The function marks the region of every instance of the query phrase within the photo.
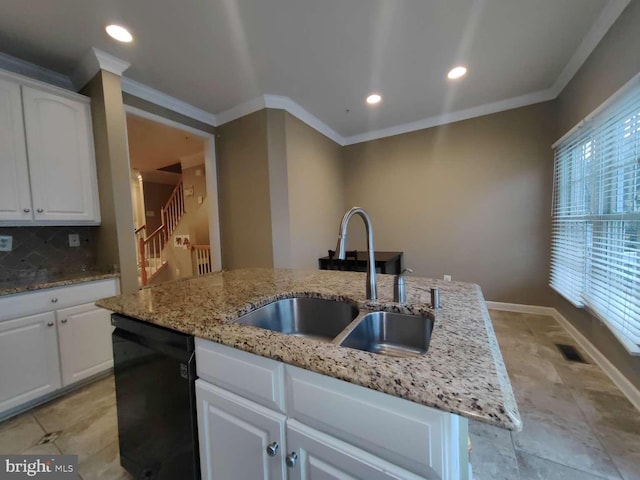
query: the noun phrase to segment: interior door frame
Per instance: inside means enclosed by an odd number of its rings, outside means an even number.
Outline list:
[[[129,114],[140,117],[181,130],[204,140],[205,144],[205,150],[204,154],[205,162],[205,170],[207,194],[207,199],[209,211],[209,242],[211,250],[212,271],[220,271],[222,268],[220,236],[220,220],[218,199],[217,165],[216,160],[215,135],[158,115],[146,111],[129,105],[124,105],[125,114]]]

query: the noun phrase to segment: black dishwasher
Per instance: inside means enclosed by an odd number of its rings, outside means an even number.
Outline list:
[[[137,479],[169,480],[180,479],[196,480],[200,478],[197,432],[195,389],[196,370],[193,336],[160,327],[119,315],[112,314],[112,325],[116,327],[112,334],[113,346],[119,441],[121,465]]]

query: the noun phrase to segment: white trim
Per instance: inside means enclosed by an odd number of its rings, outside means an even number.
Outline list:
[[[199,121],[208,125],[217,126],[216,116],[215,115],[169,95],[126,77],[122,77],[122,91],[129,94],[188,117]]]
[[[68,89],[28,77],[18,73],[14,73],[10,71],[0,70],[0,78],[8,79],[23,85],[32,87],[41,91],[46,91],[55,95],[74,100],[75,101],[90,104],[90,98],[84,95],[75,92],[73,88]]]
[[[553,317],[574,339],[587,354],[592,357],[595,362],[622,392],[637,409],[640,410],[640,390],[635,387],[610,361],[555,308],[538,306],[495,302],[485,302],[488,309],[545,315]]]
[[[546,307],[533,305],[529,305],[508,303],[499,302],[485,301],[486,305],[488,309],[496,310],[501,311],[506,311],[539,315],[553,316],[555,309],[550,307]]]
[[[93,46],[83,57],[71,77],[74,85],[79,89],[85,86],[100,70],[104,70],[114,74],[120,76],[129,68],[130,63],[122,60],[114,56],[100,50]]]
[[[382,138],[439,126],[473,118],[543,102],[554,99],[556,95],[550,90],[544,90],[520,96],[474,107],[467,109],[426,118],[412,122],[356,135],[344,138],[344,145],[350,145]]]
[[[68,90],[75,91],[74,85],[69,77],[59,73],[34,64],[1,52],[0,53],[0,68],[28,78],[33,79]]]
[[[265,94],[231,108],[216,115],[217,126],[222,125],[265,108],[279,109],[284,110],[340,145],[344,146],[345,139],[338,133],[307,110],[294,101],[290,97],[278,95]]]
[[[636,83],[640,82],[640,73],[638,73],[628,81],[613,94],[603,102],[594,110],[581,120],[579,122],[552,145],[552,149],[554,149],[578,130],[582,128],[591,121],[604,110],[617,101],[621,97],[625,95],[630,89],[635,87]]]
[[[632,0],[609,0],[592,26],[585,36],[565,67],[556,80],[550,90],[554,93],[554,98],[558,96],[582,66],[630,2]]]
[[[180,123],[170,119],[127,105],[124,105],[125,114],[130,114],[145,118],[187,132],[204,139],[206,144],[205,149],[204,158],[207,193],[207,197],[209,212],[209,243],[211,246],[211,251],[212,271],[218,271],[222,269],[220,224],[218,198],[218,187],[216,162],[215,135]]]
[[[290,98],[285,96],[273,95],[264,95],[264,101],[267,108],[283,109],[292,115],[343,147],[345,144],[345,138],[338,133],[311,113]]]
[[[266,108],[264,97],[260,96],[237,105],[216,115],[217,126],[222,125],[237,119]]]

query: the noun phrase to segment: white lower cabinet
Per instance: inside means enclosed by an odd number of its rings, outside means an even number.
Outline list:
[[[55,311],[58,328],[62,384],[66,386],[113,367],[113,353],[111,335],[113,328],[110,321],[110,311],[97,307],[92,303]]]
[[[110,311],[99,308],[92,303],[97,299],[118,294],[118,279],[109,279],[0,297],[0,419],[14,414],[30,402],[34,403],[61,388],[78,382],[113,367],[113,358],[111,336]]]
[[[285,478],[285,469],[283,456],[285,452],[285,416],[198,379],[196,383],[199,437],[203,480],[259,479],[270,480],[281,480]]]
[[[352,479],[375,480],[399,479],[406,480],[468,480],[467,421],[461,417],[374,391],[339,380],[201,339],[196,339],[196,361],[199,379],[196,383],[197,406],[202,478],[207,480],[263,479],[294,480],[343,480]]]
[[[54,391],[61,387],[60,369],[58,358],[58,343],[55,322],[55,312],[48,312],[31,316],[0,322],[0,412],[7,410]]]
[[[340,480],[355,479],[378,480],[418,480],[422,478],[351,445],[309,427],[294,420],[289,420],[287,424],[288,460],[288,480]]]

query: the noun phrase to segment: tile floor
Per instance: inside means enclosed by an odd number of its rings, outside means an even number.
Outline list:
[[[524,431],[515,433],[475,422],[469,422],[473,445],[472,460],[475,480],[588,480],[607,479],[640,480],[640,414],[595,364],[582,352],[589,364],[568,363],[553,345],[557,343],[577,345],[561,326],[550,317],[494,311],[490,312],[524,423]],[[80,479],[122,480],[132,478],[119,465],[113,377],[108,377],[61,398],[0,424],[0,453],[78,454]]]

